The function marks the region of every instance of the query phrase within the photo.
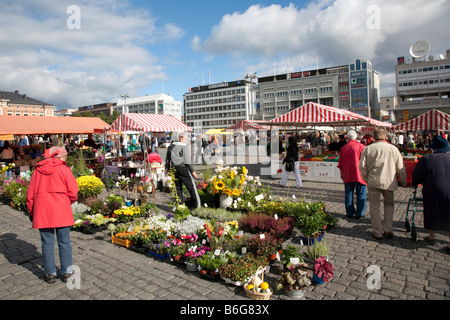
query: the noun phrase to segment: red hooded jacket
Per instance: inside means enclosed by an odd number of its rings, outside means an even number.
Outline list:
[[[71,205],[77,200],[78,190],[78,186],[70,168],[64,161],[54,158],[49,158],[38,163],[30,181],[27,193],[27,206],[31,216],[33,217],[33,228],[37,229],[46,228],[52,228],[72,226],[74,221]]]

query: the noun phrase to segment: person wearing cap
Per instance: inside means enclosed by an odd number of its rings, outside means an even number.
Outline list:
[[[77,200],[78,190],[77,182],[70,168],[65,161],[67,154],[65,147],[53,147],[46,150],[44,154],[45,159],[37,164],[31,178],[27,192],[26,202],[33,228],[39,230],[42,244],[42,255],[45,274],[45,280],[49,283],[55,283],[57,274],[55,263],[54,251],[55,243],[55,233],[58,245],[61,267],[60,271],[64,282],[72,275],[72,249],[70,241],[70,231],[74,221],[71,205]]]
[[[412,183],[413,187],[417,188],[419,184],[424,185],[422,189],[424,213],[424,228],[428,230],[428,236],[424,240],[431,244],[435,244],[435,231],[441,231],[448,232],[449,242],[445,248],[445,252],[450,254],[450,152],[450,148],[447,140],[438,135],[430,146],[434,152],[421,158],[418,162],[413,172],[412,179]]]

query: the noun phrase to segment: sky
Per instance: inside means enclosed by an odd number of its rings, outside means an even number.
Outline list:
[[[436,57],[450,49],[449,28],[450,0],[409,0],[405,1],[377,0],[255,1],[242,0],[204,1],[83,0],[18,0],[12,1],[0,0],[0,91],[16,91],[56,106],[57,110],[107,102],[117,102],[122,94],[132,97],[162,93],[169,94],[181,102],[190,87],[243,79],[246,74],[253,73],[263,76],[350,64],[358,58],[372,62],[374,69],[380,73],[381,96],[395,96],[395,64],[399,56],[410,57],[409,48],[415,41],[424,40],[431,44],[429,55]]]

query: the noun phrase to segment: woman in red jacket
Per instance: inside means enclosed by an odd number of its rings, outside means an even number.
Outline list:
[[[54,253],[55,239],[55,233],[57,238],[61,268],[62,280],[66,282],[72,273],[72,249],[70,241],[70,230],[74,223],[73,213],[70,205],[77,200],[78,188],[76,180],[70,168],[65,161],[67,153],[64,147],[53,147],[46,150],[44,156],[48,158],[38,163],[33,173],[27,192],[27,206],[30,213],[30,218],[33,223],[33,229],[39,229],[42,243],[42,251],[44,270],[46,274],[45,278],[48,283],[54,283],[56,280],[56,270]]]

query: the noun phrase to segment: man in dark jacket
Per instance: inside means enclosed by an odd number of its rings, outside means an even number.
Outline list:
[[[449,243],[445,249],[446,253],[450,254],[450,165],[450,158],[448,141],[440,137],[436,137],[434,141],[430,146],[435,153],[422,157],[413,171],[412,184],[416,188],[419,184],[423,185],[422,193],[423,195],[424,217],[424,227],[428,230],[429,236],[424,239],[429,243],[435,244],[435,231],[444,231],[448,232],[449,238]]]
[[[201,202],[196,186],[195,179],[197,175],[193,166],[191,156],[190,147],[187,143],[187,134],[183,132],[179,134],[179,142],[173,142],[169,147],[167,151],[165,165],[166,171],[173,167],[175,171],[175,179],[176,190],[181,203],[184,203],[184,198],[182,190],[183,185],[185,185],[190,195],[191,199],[190,203],[186,205],[191,209],[200,208]]]

